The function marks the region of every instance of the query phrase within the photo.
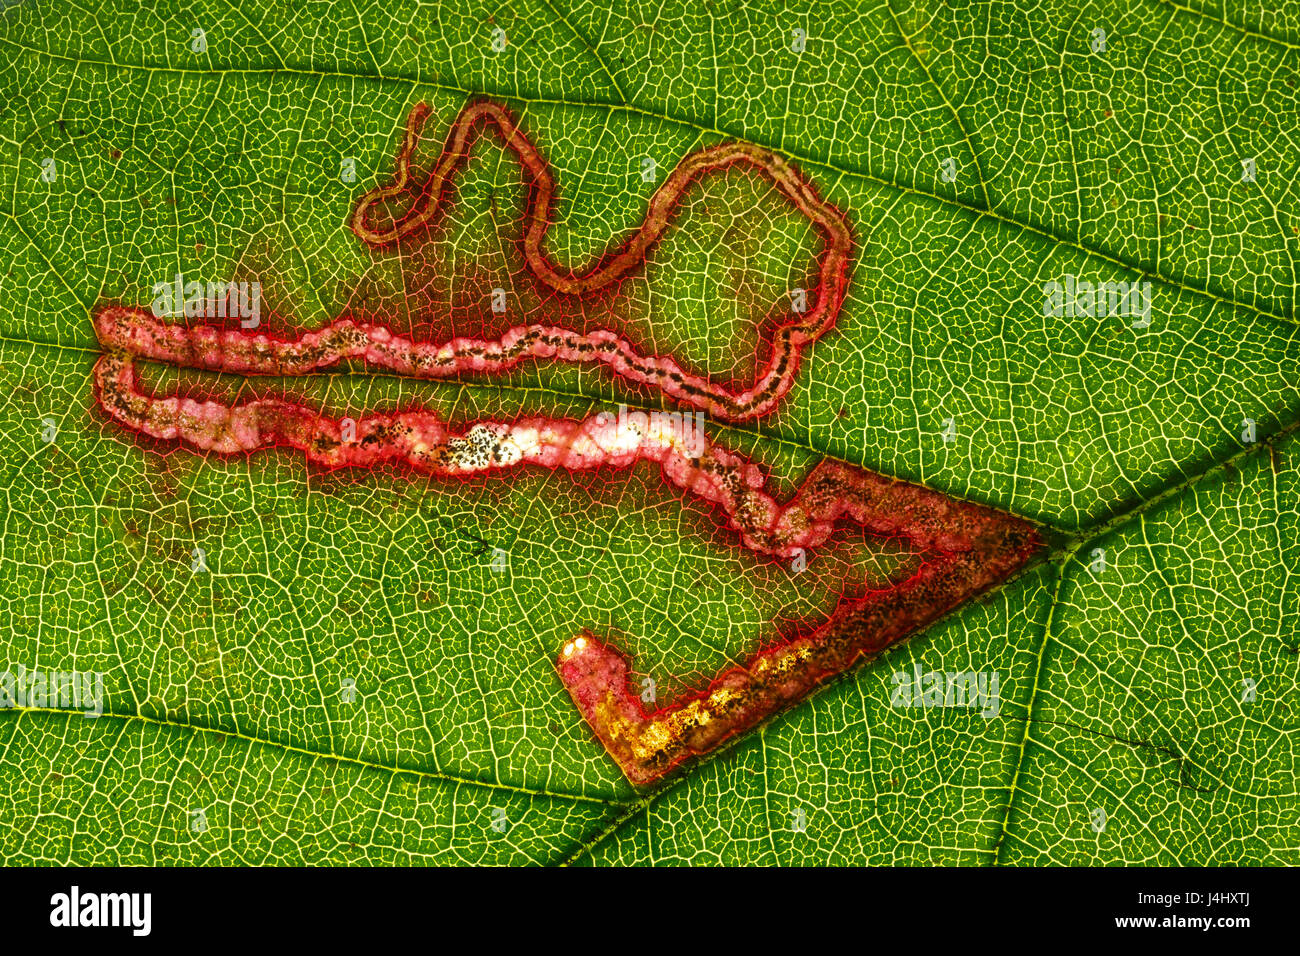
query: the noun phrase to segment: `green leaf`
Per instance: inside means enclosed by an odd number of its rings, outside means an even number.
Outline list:
[[[19,4],[0,11],[0,412],[2,669],[104,672],[104,716],[48,707],[0,709],[0,849],[8,863],[1297,863],[1298,497],[1297,166],[1300,6],[1230,10],[1201,3],[1000,3],[571,5],[548,0],[510,5],[162,4]],[[664,171],[696,147],[739,138],[777,150],[850,216],[858,242],[849,298],[836,327],[808,351],[795,386],[772,417],[714,431],[720,443],[761,463],[782,498],[824,456],[897,476],[1039,521],[1054,532],[1052,558],[648,793],[633,790],[582,722],[555,674],[555,654],[580,627],[612,632],[667,701],[703,684],[783,629],[816,624],[841,596],[899,577],[908,556],[859,534],[839,536],[798,580],[743,551],[707,506],[680,501],[650,469],[442,483],[399,472],[321,473],[290,452],[221,458],[134,438],[102,417],[91,391],[97,304],[149,304],[152,284],[174,276],[259,278],[277,314],[317,327],[361,300],[421,334],[408,282],[466,326],[469,302],[511,270],[510,228],[524,202],[518,167],[487,140],[478,146],[429,263],[375,256],[344,226],[359,194],[388,178],[410,106],[429,102],[433,148],[468,97],[504,100],[553,164],[560,192],[548,250],[579,268],[640,222],[654,187],[638,174],[647,155]],[[805,274],[817,237],[757,181],[725,176],[702,183],[621,303],[638,337],[717,377],[750,377],[764,317]],[[422,405],[456,421],[530,414],[581,416],[645,397],[596,369],[538,363],[500,377],[424,383],[350,370],[282,382],[146,367],[149,388],[222,397],[288,393],[337,415]],[[1064,276],[1153,284],[1152,321],[1043,315],[1043,284]],[[996,672],[1000,712],[890,706],[895,673]],[[490,567],[494,547],[510,556],[506,574]]]

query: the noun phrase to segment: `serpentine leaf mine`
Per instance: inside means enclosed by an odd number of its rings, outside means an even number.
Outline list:
[[[431,227],[480,133],[491,130],[519,160],[527,190],[522,237],[523,257],[530,274],[562,300],[576,302],[610,287],[644,264],[689,189],[705,175],[740,168],[760,175],[823,236],[817,285],[808,304],[776,325],[752,386],[735,390],[687,370],[669,355],[644,354],[619,331],[538,324],[513,326],[499,336],[421,343],[384,325],[344,314],[325,327],[286,339],[248,330],[168,323],[144,308],[109,303],[96,312],[95,329],[104,350],[93,375],[97,400],[106,415],[132,431],[208,452],[237,455],[277,446],[296,449],[320,466],[370,468],[398,461],[438,479],[530,466],[569,470],[626,469],[641,461],[656,462],[664,483],[712,504],[744,548],[785,559],[826,543],[840,521],[856,523],[873,535],[904,538],[924,556],[919,570],[897,585],[841,602],[823,626],[766,649],[689,699],[649,713],[629,686],[627,660],[592,633],[577,634],[559,653],[558,674],[577,707],[631,782],[644,786],[804,697],[818,684],[895,643],[1017,572],[1043,545],[1033,525],[1010,515],[828,459],[815,467],[789,501],[775,499],[760,466],[681,426],[690,413],[601,413],[582,420],[543,417],[478,421],[459,432],[432,412],[416,410],[337,421],[303,404],[267,396],[236,405],[177,396],[159,398],[140,389],[134,365],[139,359],[243,375],[301,376],[351,360],[419,379],[503,373],[527,359],[601,364],[621,380],[647,386],[666,398],[723,421],[742,422],[771,413],[793,385],[803,350],[833,328],[844,301],[854,247],[846,217],[780,156],[751,144],[729,142],[685,156],[652,196],[642,224],[581,276],[556,266],[542,249],[556,188],[549,165],[504,107],[476,100],[461,110],[429,175],[413,185],[410,164],[430,109],[420,103],[410,112],[392,183],[362,195],[350,219],[352,233],[373,249],[397,246]],[[372,225],[372,210],[389,203],[403,211],[384,226]]]

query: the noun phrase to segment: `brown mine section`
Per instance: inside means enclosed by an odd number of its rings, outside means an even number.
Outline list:
[[[729,324],[735,333],[728,342],[705,342],[715,361],[692,361],[682,358],[682,342],[665,335],[663,320],[652,319],[655,305],[662,300],[662,283],[671,279],[672,261],[661,263],[653,250],[642,268],[600,290],[576,295],[557,292],[526,267],[520,213],[513,208],[505,215],[496,234],[473,233],[472,256],[456,256],[452,247],[453,223],[448,221],[459,215],[459,206],[455,202],[422,233],[403,239],[393,247],[371,250],[372,267],[360,278],[345,311],[361,321],[397,326],[419,341],[443,341],[456,337],[497,340],[507,330],[518,325],[548,325],[584,334],[610,329],[629,338],[643,354],[674,355],[687,372],[703,376],[709,367],[719,368],[718,351],[739,357],[725,366],[726,374],[709,376],[734,391],[749,385],[757,373],[756,353],[782,314],[765,301],[735,307],[750,320]],[[615,379],[604,368],[550,368],[546,374],[591,378],[595,391],[606,391],[612,381],[622,397],[641,404],[660,405],[660,393],[653,385]],[[544,362],[526,362],[506,375],[518,381],[529,381]],[[498,287],[507,290],[505,313],[492,310],[492,292]],[[400,256],[400,270],[384,264],[396,254]],[[737,261],[732,271],[743,275],[747,266]],[[706,357],[698,342],[691,344],[702,360]]]
[[[745,665],[721,672],[707,688],[648,712],[638,698],[636,685],[623,686],[618,674],[627,666],[621,653],[588,634],[585,649],[576,640],[567,645],[558,662],[559,672],[576,705],[632,783],[642,785],[654,782],[690,758],[703,754],[801,699],[821,683],[878,654],[1017,573],[1045,544],[1039,532],[1025,521],[987,507],[956,501],[918,486],[876,479],[859,471],[834,466],[811,476],[801,503],[810,516],[843,502],[853,502],[863,528],[896,526],[909,540],[942,542],[923,551],[921,564],[906,580],[870,590],[859,599],[844,594],[826,622],[808,630],[793,629],[783,640],[760,651]]]
[[[400,275],[377,267],[366,276],[348,307],[361,318],[393,325],[395,316],[405,316],[412,334],[426,341],[458,336],[495,338],[512,325],[552,324],[583,333],[606,327],[623,333],[645,354],[673,354],[684,367],[702,377],[709,356],[720,350],[732,357],[713,381],[735,392],[750,385],[768,350],[760,344],[789,310],[735,278],[748,267],[744,254],[725,264],[737,295],[751,297],[736,308],[750,320],[731,323],[745,330],[728,342],[697,345],[701,361],[688,361],[681,355],[683,342],[667,339],[653,324],[655,273],[672,266],[656,262],[652,254],[688,202],[692,229],[705,226],[712,214],[732,219],[718,228],[722,247],[739,233],[767,234],[779,202],[789,215],[820,216],[827,231],[825,250],[809,257],[809,310],[822,291],[817,261],[847,261],[853,249],[848,227],[783,160],[756,147],[734,144],[702,150],[685,157],[655,191],[641,221],[577,275],[550,263],[543,242],[561,195],[546,159],[503,107],[481,101],[466,106],[449,131],[441,153],[425,158],[420,144],[429,109],[420,103],[411,112],[391,183],[375,187],[358,201],[351,224],[355,234],[374,249],[376,262],[393,251],[401,258]],[[518,164],[519,183],[504,191],[496,184],[486,187],[496,232],[482,240],[473,259],[451,261],[448,248],[439,248],[451,234],[452,211],[464,203],[457,186],[482,158],[488,141]],[[721,197],[707,195],[720,179],[738,175],[763,187],[764,203],[746,202],[735,209],[726,201],[736,188],[723,189]],[[508,290],[507,312],[492,312],[488,302],[495,287]],[[844,290],[825,290],[832,323]],[[787,181],[784,187],[766,181],[755,166]],[[475,195],[486,188],[479,183],[468,190]],[[808,203],[808,209],[793,209],[793,202]]]

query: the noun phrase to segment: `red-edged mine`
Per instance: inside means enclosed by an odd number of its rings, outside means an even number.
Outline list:
[[[737,167],[759,173],[824,235],[817,285],[806,311],[792,312],[776,326],[754,385],[735,392],[681,368],[671,356],[644,355],[618,331],[583,332],[552,325],[516,325],[497,338],[418,342],[381,325],[345,317],[289,340],[247,330],[171,324],[142,308],[109,304],[95,314],[95,330],[105,350],[93,375],[98,403],[109,417],[134,432],[220,454],[244,454],[271,447],[292,447],[323,467],[373,467],[397,461],[434,477],[447,478],[533,466],[574,471],[656,462],[665,483],[714,505],[745,548],[783,559],[825,543],[839,521],[853,521],[876,535],[905,537],[924,557],[919,570],[905,582],[841,603],[822,627],[763,650],[744,667],[726,672],[697,695],[649,712],[628,684],[628,663],[619,653],[585,630],[564,646],[556,667],[575,704],[631,782],[645,785],[800,699],[819,684],[901,639],[1018,571],[1043,545],[1035,528],[1016,517],[864,470],[824,460],[786,503],[773,498],[760,467],[681,426],[690,414],[603,413],[581,420],[540,417],[478,422],[457,431],[431,412],[418,410],[337,421],[301,403],[262,397],[238,405],[142,392],[134,368],[137,359],[245,375],[300,376],[351,361],[421,379],[505,372],[526,359],[603,364],[614,374],[722,421],[745,421],[771,412],[791,388],[803,350],[833,327],[844,300],[854,242],[846,218],[780,156],[751,144],[729,142],[685,156],[653,195],[641,225],[581,276],[556,266],[543,249],[556,187],[548,164],[503,106],[479,100],[463,108],[430,174],[414,186],[409,165],[430,110],[420,103],[410,113],[392,181],[360,198],[349,223],[359,240],[382,250],[425,231],[444,206],[450,182],[467,161],[476,135],[491,129],[519,160],[528,191],[523,234],[524,261],[532,274],[558,296],[580,297],[602,291],[643,264],[688,189],[705,175]],[[370,224],[376,204],[395,204],[404,211],[383,229]]]

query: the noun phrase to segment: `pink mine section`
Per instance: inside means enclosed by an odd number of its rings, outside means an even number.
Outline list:
[[[157,398],[140,391],[132,363],[117,355],[107,355],[96,365],[96,391],[102,408],[123,426],[157,439],[182,442],[199,450],[228,455],[279,446],[296,448],[314,463],[327,467],[369,467],[397,461],[438,477],[459,477],[529,466],[576,471],[600,468],[627,469],[642,461],[656,462],[664,482],[718,507],[746,548],[783,557],[824,543],[833,532],[835,519],[854,506],[841,496],[823,501],[817,489],[829,471],[821,467],[788,503],[782,504],[764,490],[767,480],[760,466],[709,442],[698,419],[642,412],[600,413],[583,420],[530,418],[507,422],[479,421],[461,433],[453,433],[437,415],[424,411],[366,415],[350,425],[294,403],[268,397],[235,406],[183,397]],[[897,483],[858,471],[856,477],[865,495],[872,479],[879,482],[881,495]],[[876,522],[889,529],[897,516]]]
[[[565,646],[557,665],[557,670],[572,699],[588,724],[603,736],[606,727],[622,725],[642,726],[648,716],[639,697],[628,690],[628,665],[623,656],[603,643],[590,632],[584,631]],[[602,740],[611,751],[618,747],[619,741]],[[608,712],[611,707],[617,712],[612,715]]]
[[[601,363],[630,382],[653,385],[668,396],[724,420],[753,417],[771,410],[787,393],[798,370],[798,349],[787,348],[772,357],[755,387],[733,393],[705,378],[686,373],[671,356],[641,355],[631,343],[613,331],[599,330],[584,334],[558,327],[538,325],[512,327],[497,339],[454,338],[442,343],[415,342],[379,324],[364,324],[345,318],[291,340],[240,330],[170,324],[142,309],[112,306],[99,311],[94,322],[102,345],[153,361],[235,374],[290,376],[309,374],[351,359],[413,378],[430,379],[470,373],[493,374],[507,371],[528,359],[551,359],[569,363]]]

